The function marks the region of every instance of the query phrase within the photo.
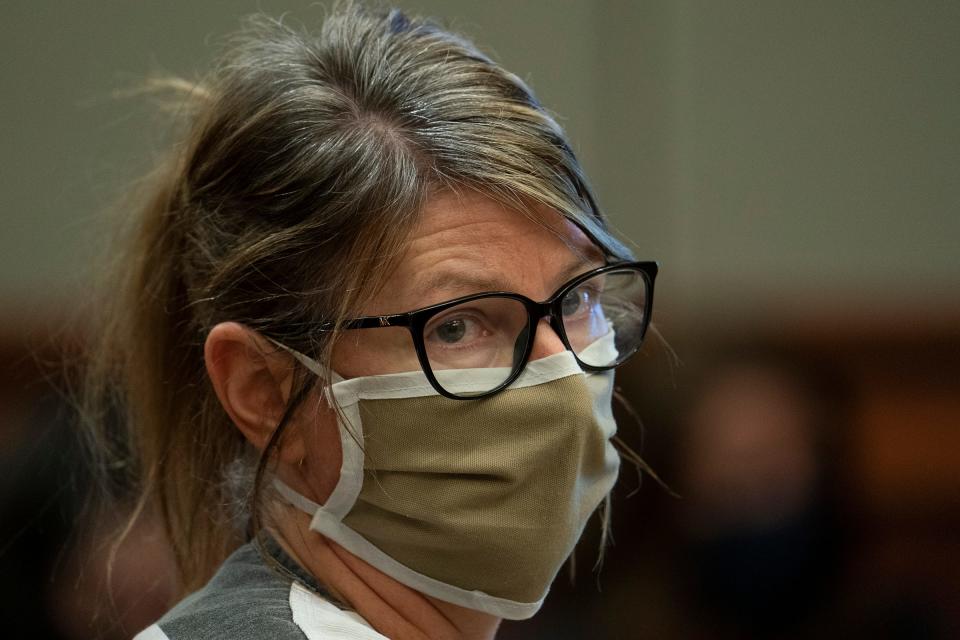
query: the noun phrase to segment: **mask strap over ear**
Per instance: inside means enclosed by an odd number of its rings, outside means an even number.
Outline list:
[[[324,505],[320,505],[295,491],[277,478],[272,481],[279,494],[294,506],[307,513],[315,516],[319,512],[326,512],[339,520],[351,509],[357,498],[362,487],[364,454],[362,440],[362,433],[353,433],[347,425],[360,425],[358,408],[355,401],[339,408],[347,415],[343,416],[337,411],[337,427],[340,439],[342,460],[339,472],[339,480]],[[303,354],[268,337],[269,340],[279,348],[289,353],[303,366],[323,380],[324,372],[319,363]],[[343,378],[335,372],[331,372],[331,377],[334,384],[344,382]],[[336,401],[326,389],[327,402],[333,407]],[[346,418],[346,425],[341,418]]]
[[[295,507],[312,516],[322,506],[317,503],[297,492],[278,478],[274,478],[272,483],[275,490],[286,500]]]
[[[297,351],[267,336],[263,336],[268,340],[281,349],[289,353],[301,364],[313,373],[322,379],[324,377],[321,366],[316,361]]]

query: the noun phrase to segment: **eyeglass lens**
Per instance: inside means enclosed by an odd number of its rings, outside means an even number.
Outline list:
[[[468,301],[433,316],[423,329],[424,346],[431,370],[440,385],[455,395],[466,396],[485,393],[501,385],[521,366],[530,330],[530,319],[526,306],[520,300],[495,296]],[[624,270],[599,274],[579,284],[564,295],[557,305],[567,339],[575,355],[585,364],[598,367],[615,366],[637,351],[642,340],[646,313],[647,281],[639,271]],[[482,376],[472,370],[469,393],[464,391],[459,371],[483,369]]]

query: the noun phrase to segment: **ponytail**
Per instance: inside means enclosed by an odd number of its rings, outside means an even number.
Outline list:
[[[154,510],[161,518],[177,565],[180,588],[185,593],[201,586],[243,536],[237,529],[231,502],[225,495],[223,475],[229,464],[243,455],[244,441],[220,407],[210,389],[204,368],[203,336],[191,313],[190,293],[182,262],[189,231],[179,158],[173,157],[146,180],[134,196],[145,204],[121,231],[95,311],[95,327],[90,337],[81,408],[102,500],[130,514],[115,542],[119,544],[135,519]]]

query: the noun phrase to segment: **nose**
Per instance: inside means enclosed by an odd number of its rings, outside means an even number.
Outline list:
[[[538,324],[532,349],[529,360],[535,360],[559,353],[563,352],[566,348],[561,339],[550,325],[548,320],[544,317]]]

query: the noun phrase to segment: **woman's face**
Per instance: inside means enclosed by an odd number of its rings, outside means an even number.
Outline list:
[[[519,293],[538,301],[546,299],[573,276],[603,265],[603,254],[580,229],[553,210],[543,207],[536,210],[541,220],[537,222],[476,192],[453,193],[443,192],[429,199],[403,256],[385,284],[363,311],[363,315],[382,315],[406,312],[466,295],[488,291],[503,291]],[[332,365],[335,371],[346,378],[420,369],[409,331],[401,327],[347,331],[335,346]],[[544,319],[537,330],[531,360],[562,352],[565,347]]]

